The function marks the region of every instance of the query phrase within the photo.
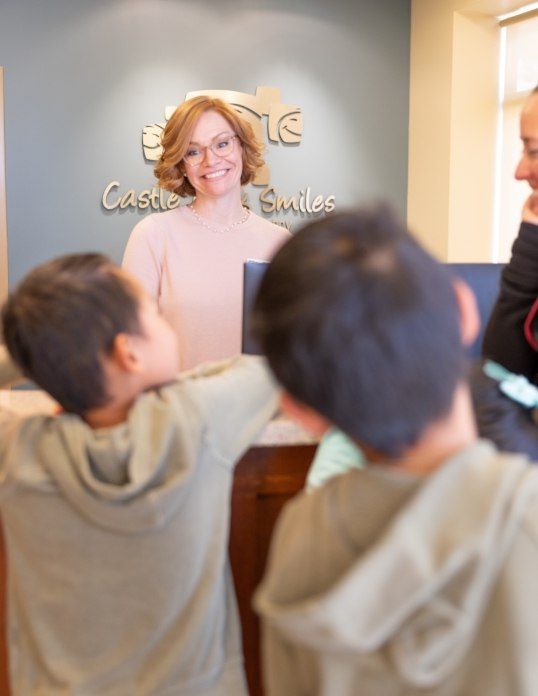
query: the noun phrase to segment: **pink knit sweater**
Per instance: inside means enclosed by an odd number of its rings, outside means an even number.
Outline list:
[[[132,232],[124,254],[123,267],[137,277],[158,304],[160,310],[176,331],[179,338],[182,369],[189,369],[202,362],[230,357],[241,352],[243,265],[246,259],[269,260],[278,248],[289,236],[288,232],[251,212],[246,222],[226,232],[212,231],[201,224],[186,205],[170,211],[149,215],[136,225]]]

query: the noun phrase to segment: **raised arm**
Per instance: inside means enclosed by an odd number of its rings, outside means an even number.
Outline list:
[[[201,366],[183,378],[191,382],[188,387],[191,397],[197,405],[206,425],[207,436],[215,452],[219,454],[223,462],[232,466],[252,443],[259,432],[275,413],[278,406],[278,390],[263,358],[252,356],[242,356],[225,362]]]
[[[4,473],[4,457],[5,451],[8,445],[8,439],[7,434],[11,426],[18,420],[18,416],[4,408],[0,408],[0,485],[5,484]],[[12,361],[7,350],[4,345],[0,345],[0,388],[5,387],[17,381],[21,378],[21,374],[19,370]]]
[[[0,344],[0,388],[6,387],[20,379],[22,375],[18,367],[13,363],[5,346]]]

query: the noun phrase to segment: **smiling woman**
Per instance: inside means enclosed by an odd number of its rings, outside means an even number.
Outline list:
[[[203,361],[225,358],[238,354],[241,348],[242,276],[244,261],[250,258],[267,261],[288,236],[286,231],[253,213],[242,205],[241,186],[251,182],[263,162],[260,144],[256,141],[251,126],[223,101],[200,95],[184,102],[168,121],[162,139],[163,153],[154,170],[160,187],[182,197],[194,197],[191,203],[163,213],[149,215],[134,228],[125,251],[123,266],[139,278],[175,330],[179,338],[181,369],[188,369]]]

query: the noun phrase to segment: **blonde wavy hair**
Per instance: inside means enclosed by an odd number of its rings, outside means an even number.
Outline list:
[[[183,102],[175,111],[167,123],[162,136],[163,151],[160,159],[154,169],[160,187],[182,197],[195,195],[195,189],[182,172],[182,161],[190,144],[193,131],[199,118],[205,111],[212,110],[223,116],[228,122],[233,131],[237,135],[242,147],[242,165],[241,185],[248,184],[254,179],[257,169],[265,163],[262,157],[263,146],[256,140],[252,126],[246,121],[228,104],[220,99],[206,96],[198,96]]]

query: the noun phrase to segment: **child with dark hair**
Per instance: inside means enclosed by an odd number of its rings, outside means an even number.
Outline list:
[[[484,368],[480,367],[473,372],[472,381],[473,395],[480,432],[505,450],[525,453],[538,461],[538,426],[537,422],[538,390],[535,386],[538,376],[538,343],[536,336],[538,325],[536,318],[538,305],[538,86],[532,92],[526,101],[521,114],[520,129],[523,151],[515,172],[515,178],[528,183],[532,192],[524,204],[520,229],[512,249],[512,256],[502,274],[500,293],[487,326],[484,338],[483,353],[487,361]]]
[[[231,488],[234,464],[276,408],[275,388],[259,358],[245,358],[204,366],[177,379],[178,355],[176,334],[158,313],[139,283],[100,254],[63,256],[34,270],[11,295],[2,312],[3,336],[10,354],[23,373],[52,395],[65,410],[59,415],[21,418],[4,410],[0,412],[1,511],[8,552],[8,623],[11,687],[14,695],[69,693],[102,696],[186,695],[223,696],[246,694],[238,616],[227,554]],[[0,377],[3,383],[15,375],[2,347]]]
[[[306,226],[278,252],[263,278],[254,311],[254,331],[276,376],[284,388],[283,405],[301,423],[317,433],[335,425],[362,448],[371,466],[339,476],[312,492],[300,495],[285,508],[274,535],[268,567],[254,602],[263,619],[265,676],[268,696],[300,694],[354,695],[420,694],[455,696],[474,694],[531,696],[538,692],[535,652],[538,647],[538,607],[534,590],[538,569],[538,473],[523,456],[500,453],[490,442],[478,441],[467,382],[464,346],[472,342],[478,331],[477,307],[470,289],[429,256],[386,209],[334,215]]]

